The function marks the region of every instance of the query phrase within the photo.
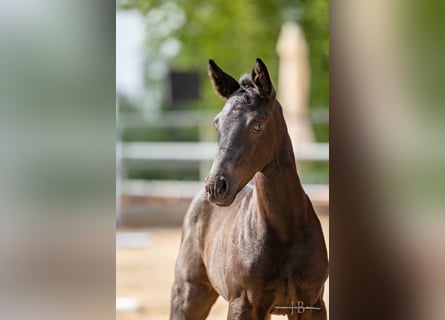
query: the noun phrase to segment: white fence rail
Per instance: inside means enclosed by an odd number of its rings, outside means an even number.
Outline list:
[[[199,168],[201,179],[206,175],[217,152],[217,143],[213,142],[120,142],[117,146],[117,160],[118,166],[117,171],[117,192],[128,196],[145,197],[157,197],[190,198],[203,187],[203,181],[190,181],[168,180],[169,181],[128,179],[124,172],[134,167],[155,169],[160,168]],[[140,114],[136,116],[119,116],[119,128],[125,130],[145,128],[184,128],[197,127],[204,135],[211,127],[212,120],[215,114],[201,111],[173,111],[145,118]],[[329,143],[313,143],[302,145],[294,146],[295,158],[297,162],[318,161],[329,161]],[[329,185],[304,184],[304,188],[314,203],[325,205],[329,202]],[[310,110],[309,118],[313,124],[322,124],[328,122],[329,113],[326,108],[316,108]],[[158,218],[159,209],[150,209],[145,206],[138,209],[144,216],[150,212]],[[118,212],[118,221],[122,215],[121,208]]]
[[[204,188],[204,182],[200,181],[184,181],[170,180],[166,181],[158,180],[148,180],[126,179],[122,181],[122,189],[124,194],[135,196],[145,196],[149,195],[155,197],[162,197],[169,195],[175,198],[183,198],[190,199],[200,190]],[[329,197],[329,190],[328,185],[318,184],[305,184],[304,188],[314,202],[321,202],[328,201]]]
[[[126,160],[148,160],[171,161],[212,161],[216,155],[217,149],[217,144],[212,142],[128,142],[122,144],[122,157]],[[329,161],[329,143],[315,143],[303,145],[294,146],[296,161]]]

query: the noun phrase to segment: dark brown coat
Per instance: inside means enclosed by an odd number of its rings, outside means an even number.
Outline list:
[[[209,60],[209,75],[216,92],[228,101],[215,119],[215,126],[218,133],[218,152],[206,181],[206,188],[195,197],[185,217],[180,252],[177,259],[175,277],[172,292],[170,319],[206,319],[211,307],[219,295],[229,302],[228,319],[270,319],[270,314],[287,314],[289,319],[327,319],[323,298],[324,284],[328,275],[328,259],[321,226],[310,201],[303,189],[297,174],[294,154],[280,105],[266,67],[258,58],[251,75],[244,75],[239,83],[219,68],[213,61]],[[318,309],[279,309],[275,307],[290,307],[298,304]]]

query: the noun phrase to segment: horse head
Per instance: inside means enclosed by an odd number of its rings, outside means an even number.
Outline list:
[[[219,68],[213,60],[209,60],[208,73],[214,89],[226,102],[220,113],[214,118],[214,126],[217,132],[218,140],[218,150],[211,169],[205,181],[208,200],[220,206],[228,206],[233,202],[237,194],[254,176],[257,172],[262,170],[273,158],[279,124],[274,118],[275,111],[279,106],[276,101],[276,94],[266,66],[261,59],[257,59],[251,74],[242,76],[239,82]]]

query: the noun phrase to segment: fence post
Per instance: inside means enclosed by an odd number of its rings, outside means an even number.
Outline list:
[[[302,144],[314,142],[314,135],[308,115],[308,100],[310,84],[310,67],[308,61],[308,51],[303,32],[299,26],[293,22],[287,22],[282,25],[276,48],[279,58],[279,79],[278,84],[279,88],[278,92],[280,101],[282,105],[285,118],[288,125],[288,130],[294,146],[298,146]]]

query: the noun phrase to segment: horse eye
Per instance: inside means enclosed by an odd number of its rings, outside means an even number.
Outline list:
[[[256,122],[253,127],[253,129],[252,129],[254,133],[258,134],[262,131],[263,127],[263,123],[261,122]]]

